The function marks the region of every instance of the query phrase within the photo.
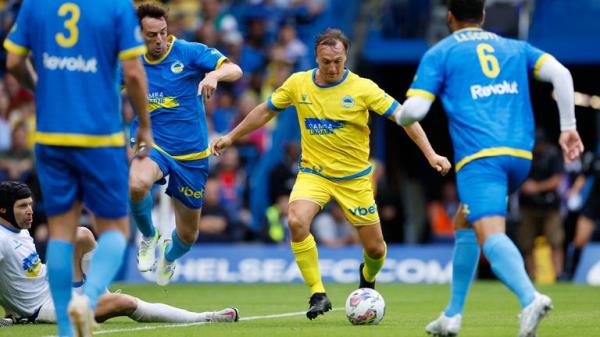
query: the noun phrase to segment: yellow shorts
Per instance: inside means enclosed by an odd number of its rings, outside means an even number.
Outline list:
[[[299,172],[297,176],[293,189],[290,196],[290,203],[296,200],[308,200],[316,203],[322,208],[329,202],[331,198],[335,199],[343,211],[347,220],[355,226],[370,225],[376,224],[380,222],[371,182],[370,174],[355,179],[340,181],[332,181],[320,176],[310,173]]]

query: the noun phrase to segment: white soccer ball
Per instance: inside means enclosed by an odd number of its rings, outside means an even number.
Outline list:
[[[383,319],[385,312],[385,303],[383,297],[378,292],[373,289],[367,288],[361,288],[352,292],[347,298],[345,307],[348,320],[354,325],[371,325],[378,324]]]

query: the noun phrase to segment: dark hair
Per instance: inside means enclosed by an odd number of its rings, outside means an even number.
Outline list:
[[[477,22],[481,20],[484,14],[485,0],[449,0],[448,5],[448,10],[453,14],[456,19],[460,21],[473,22],[473,21]]]
[[[168,11],[160,4],[156,2],[152,1],[152,2],[143,3],[137,7],[137,15],[141,25],[142,18],[149,17],[157,19],[163,18],[166,20],[168,16]]]
[[[316,55],[318,46],[323,45],[332,47],[336,45],[338,41],[342,43],[345,49],[346,53],[348,53],[350,46],[350,41],[341,30],[332,28],[328,28],[317,36],[314,47],[315,53]]]

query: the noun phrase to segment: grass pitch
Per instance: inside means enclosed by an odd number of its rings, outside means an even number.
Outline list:
[[[152,285],[139,285],[117,284],[113,288],[152,302],[162,302],[196,311],[208,311],[230,306],[239,307],[242,321],[230,324],[214,324],[187,326],[175,326],[168,324],[137,323],[125,318],[113,319],[102,324],[97,336],[157,337],[193,336],[230,337],[254,336],[259,337],[295,336],[308,337],[395,336],[427,336],[423,328],[429,321],[437,317],[445,305],[449,295],[449,285],[421,285],[381,284],[376,287],[386,300],[386,314],[382,322],[375,326],[352,326],[346,319],[343,308],[346,297],[356,286],[351,284],[330,284],[326,286],[334,307],[339,309],[311,321],[301,314],[284,317],[267,317],[263,316],[303,312],[307,309],[308,297],[307,289],[303,284],[217,285],[172,285],[162,288]],[[551,296],[556,307],[543,322],[538,333],[538,337],[600,336],[600,288],[567,284],[560,284],[551,286],[542,286],[537,289]],[[499,337],[516,336],[519,322],[517,316],[519,309],[517,299],[499,282],[475,282],[468,298],[460,337]],[[0,336],[31,337],[56,335],[55,325],[36,325],[5,327],[0,328]]]

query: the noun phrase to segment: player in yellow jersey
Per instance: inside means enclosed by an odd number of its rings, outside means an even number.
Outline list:
[[[369,159],[369,110],[392,120],[400,108],[398,102],[389,96],[372,81],[362,78],[345,68],[350,41],[338,29],[327,29],[316,38],[315,51],[318,68],[293,74],[266,102],[258,105],[233,131],[211,143],[211,150],[216,156],[238,139],[266,123],[280,111],[291,105],[296,107],[301,128],[302,144],[302,156],[298,175],[290,198],[288,223],[291,234],[291,246],[296,262],[311,293],[307,318],[313,319],[332,308],[322,282],[318,265],[318,254],[315,241],[309,230],[313,218],[331,198],[335,199],[344,211],[346,217],[356,228],[364,249],[364,262],[360,267],[360,287],[374,288],[376,275],[382,267],[386,256],[386,245],[384,241],[370,178],[372,168]],[[417,124],[413,124],[405,131],[419,147],[433,168],[446,175],[451,166],[447,158],[436,154],[429,143],[423,129]]]

